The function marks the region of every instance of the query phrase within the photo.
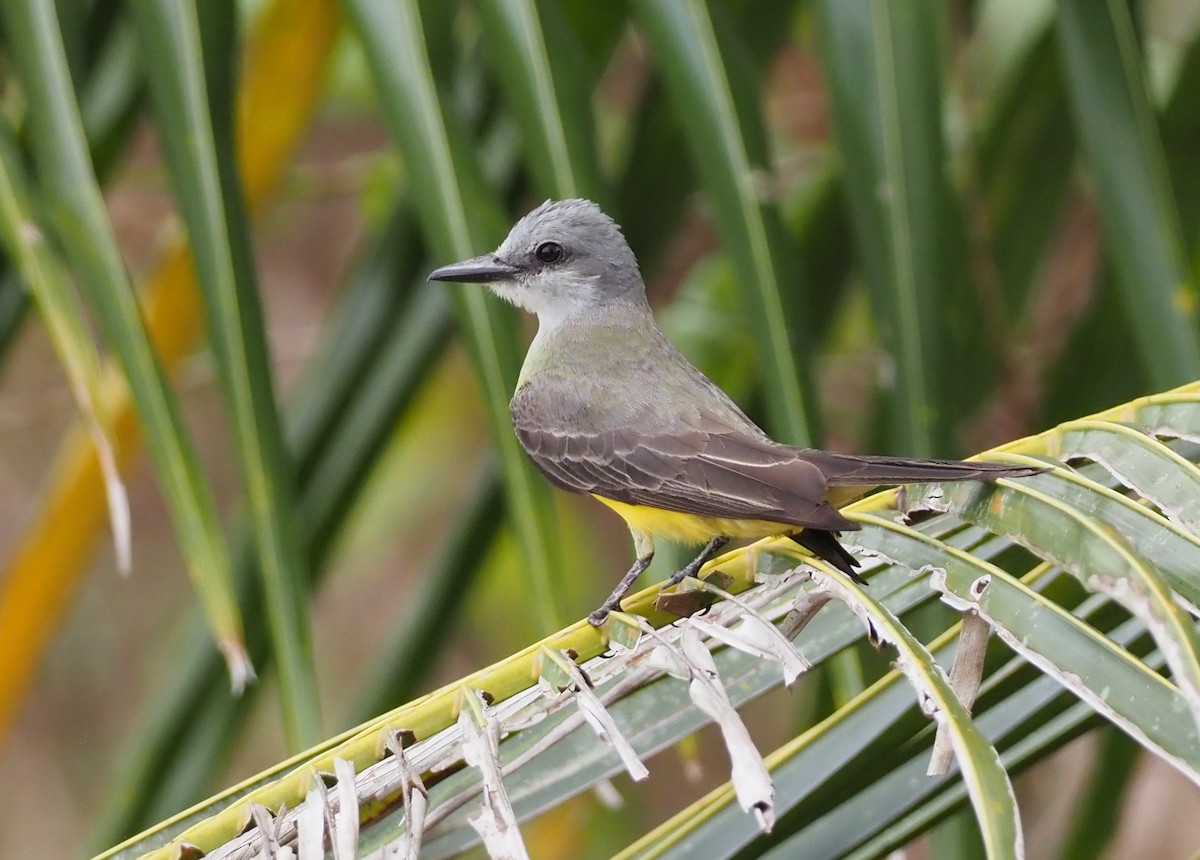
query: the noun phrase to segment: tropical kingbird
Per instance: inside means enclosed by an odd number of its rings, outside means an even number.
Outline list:
[[[429,280],[486,283],[497,295],[537,315],[539,327],[524,361],[510,411],[516,436],[537,467],[554,485],[571,492],[590,494],[622,516],[632,533],[637,559],[606,601],[588,619],[599,626],[652,561],[655,537],[705,545],[700,555],[670,578],[668,586],[696,573],[729,539],[787,536],[857,580],[857,561],[836,539],[837,532],[860,528],[837,509],[878,485],[1027,476],[1039,470],[992,463],[857,456],[789,446],[772,440],[717,387],[669,343],[652,316],[637,262],[617,224],[589,200],[546,201],[521,219],[495,252],[434,270]]]

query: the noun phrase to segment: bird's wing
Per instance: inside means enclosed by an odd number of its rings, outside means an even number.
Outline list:
[[[569,491],[591,493],[618,501],[705,516],[741,519],[756,519],[818,529],[839,530],[858,528],[828,503],[826,481],[820,470],[790,448],[717,421],[713,430],[694,429],[673,433],[647,434],[628,429],[590,431],[574,428],[542,426],[521,410],[513,410],[514,429],[522,445],[539,469],[556,485]]]

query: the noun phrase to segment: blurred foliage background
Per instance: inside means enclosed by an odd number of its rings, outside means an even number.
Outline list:
[[[2,273],[0,283],[0,771],[16,790],[0,808],[0,856],[73,856],[106,846],[308,745],[534,641],[592,609],[630,558],[624,527],[594,504],[552,493],[515,449],[504,409],[532,325],[476,290],[424,284],[431,267],[494,248],[514,218],[547,197],[592,196],[625,227],[667,335],[781,440],[852,450],[957,457],[1200,375],[1196,277],[1200,216],[1200,10],[1185,0],[1005,0],[966,2],[835,0],[630,1],[212,0],[173,8],[147,0],[6,0],[0,15]],[[1019,781],[1034,856],[1189,856],[1199,843],[1195,787],[1103,733],[1068,747]],[[710,786],[723,776],[688,746],[659,757],[648,786],[620,785],[628,804],[617,813],[584,796],[528,828],[536,856],[598,856],[622,846],[684,804],[671,788],[683,772]],[[758,703],[746,717],[769,749],[840,701],[838,673]],[[107,436],[128,480],[133,574],[122,578],[106,527],[106,482],[78,409]],[[1097,754],[1109,769],[1102,795],[1080,811],[1068,804]],[[236,698],[213,631],[237,673],[243,644],[260,678]],[[1124,811],[1100,839],[1083,822],[1097,810]],[[945,832],[929,844],[936,856],[965,856]]]

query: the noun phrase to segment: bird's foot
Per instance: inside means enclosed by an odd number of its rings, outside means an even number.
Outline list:
[[[588,619],[589,624],[595,627],[601,627],[605,622],[611,611],[620,611],[620,602],[610,600],[601,605],[600,607],[589,614]]]

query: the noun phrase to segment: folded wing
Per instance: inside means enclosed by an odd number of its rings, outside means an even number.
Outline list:
[[[696,429],[674,434],[646,435],[627,429],[595,431],[539,427],[514,414],[514,429],[522,445],[539,469],[556,485],[569,491],[596,494],[621,502],[713,517],[754,519],[825,530],[850,530],[858,528],[827,501],[827,484],[819,468],[804,458],[800,451],[745,432],[723,428],[724,433]]]

